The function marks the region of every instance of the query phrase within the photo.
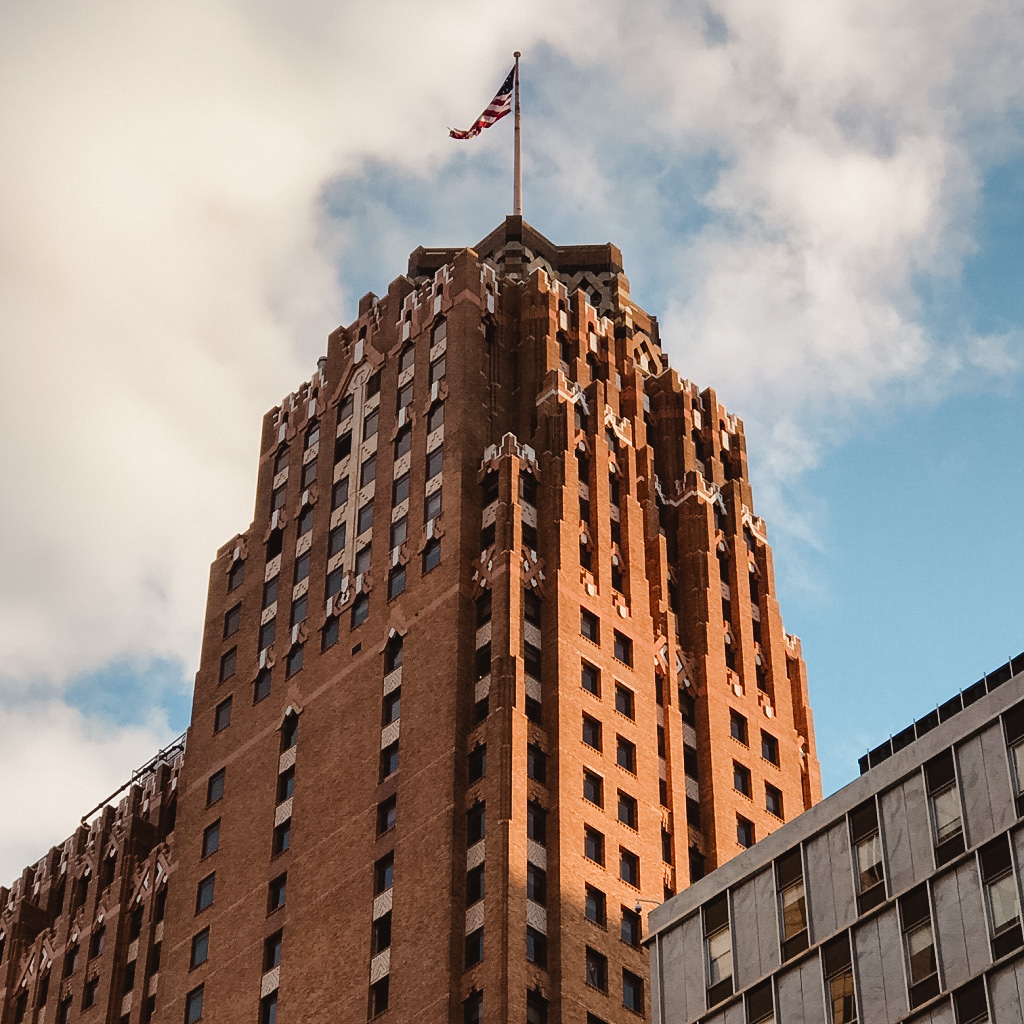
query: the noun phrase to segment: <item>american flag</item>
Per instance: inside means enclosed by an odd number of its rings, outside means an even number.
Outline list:
[[[480,116],[470,128],[466,130],[449,129],[450,137],[457,139],[468,139],[476,137],[485,128],[489,127],[501,118],[510,113],[511,109],[515,75],[515,67],[512,68],[501,87]]]

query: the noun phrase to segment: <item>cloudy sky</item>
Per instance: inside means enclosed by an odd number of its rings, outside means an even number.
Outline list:
[[[635,299],[660,318],[671,362],[745,419],[758,511],[767,517],[786,627],[803,637],[827,790],[852,778],[860,753],[1024,648],[1021,451],[1024,447],[1024,9],[1018,0],[695,0],[625,4],[602,0],[515,4],[210,0],[205,3],[6,4],[0,14],[0,309],[0,527],[0,880],[6,882],[72,831],[79,816],[187,726],[209,564],[218,546],[251,522],[260,416],[312,372],[330,329],[353,318],[360,294],[384,290],[416,245],[472,245],[510,212],[510,121],[465,144],[448,140],[445,127],[471,124],[522,49],[526,219],[558,243],[614,242],[622,248]]]

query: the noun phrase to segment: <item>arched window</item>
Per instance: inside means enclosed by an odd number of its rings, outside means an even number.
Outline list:
[[[399,372],[401,373],[413,367],[415,360],[415,349],[413,345],[408,344],[401,351],[399,366]]]
[[[318,442],[320,429],[318,420],[313,419],[307,428],[305,435],[305,449],[307,450]]]
[[[403,661],[403,638],[399,635],[395,634],[388,641],[385,647],[385,673],[389,673],[400,667]]]
[[[281,751],[284,752],[297,744],[298,715],[294,711],[289,710],[284,719],[280,730],[281,734]]]
[[[289,450],[287,446],[282,446],[275,457],[274,466],[274,474],[275,476],[288,466]]]

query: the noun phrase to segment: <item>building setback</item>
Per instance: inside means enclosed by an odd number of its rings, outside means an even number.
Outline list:
[[[633,303],[614,245],[555,247],[518,218],[509,218],[474,249],[417,249],[384,297],[364,296],[356,322],[333,332],[314,376],[264,417],[254,520],[214,560],[185,762],[174,789],[175,828],[164,836],[167,885],[159,966],[141,997],[125,1000],[123,936],[96,961],[108,1022],[254,1024],[332,1022],[624,1022],[648,1014],[648,964],[640,933],[645,912],[820,799],[820,781],[799,642],[782,629],[764,523],[754,515],[741,421],[668,367],[655,320]],[[59,903],[47,919],[32,918],[34,871],[1,895],[3,1024],[55,1019],[22,984],[25,965],[46,941],[59,970],[66,961],[69,907]],[[82,995],[89,968],[68,973],[69,1020],[88,1019]],[[101,842],[96,822],[79,833],[77,845]],[[104,920],[122,922],[123,885]],[[96,930],[91,910],[75,925],[83,937]]]
[[[1020,898],[1024,867],[1024,653],[960,693],[863,758],[860,778],[650,914],[652,986],[655,1024],[852,1024],[982,1024],[1020,1024],[1024,1016],[1024,943]]]

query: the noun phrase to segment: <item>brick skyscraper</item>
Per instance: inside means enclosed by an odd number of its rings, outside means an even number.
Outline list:
[[[264,418],[254,524],[223,547],[212,566],[203,647],[185,756],[150,772],[126,798],[25,874],[2,904],[4,1024],[50,1020],[239,1024],[343,1022],[624,1022],[648,1012],[647,960],[639,939],[647,910],[821,797],[800,645],[782,629],[763,523],[753,515],[741,422],[666,366],[655,320],[633,304],[614,245],[557,247],[512,217],[472,250],[418,249],[383,298],[364,296],[356,322],[332,333],[316,374]],[[69,947],[87,948],[102,926],[101,951],[68,967]],[[41,976],[56,971],[40,1007]]]

